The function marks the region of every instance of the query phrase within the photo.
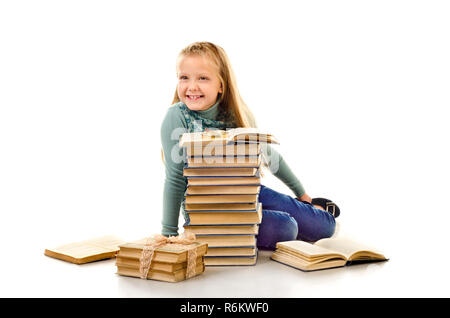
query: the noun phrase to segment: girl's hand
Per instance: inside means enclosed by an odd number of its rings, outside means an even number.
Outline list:
[[[305,201],[311,203],[312,199],[308,194],[304,193],[301,197],[297,197],[297,200],[301,201]]]

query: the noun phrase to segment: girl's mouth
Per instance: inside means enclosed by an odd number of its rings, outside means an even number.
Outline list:
[[[186,95],[188,100],[195,101],[196,101],[203,97],[203,95]]]

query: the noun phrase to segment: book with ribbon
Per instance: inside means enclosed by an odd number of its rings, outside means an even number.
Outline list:
[[[144,239],[119,245],[119,251],[116,257],[117,274],[127,276],[171,282],[178,282],[198,275],[204,272],[205,267],[204,260],[204,256],[207,250],[207,244],[196,240],[195,234],[186,232],[178,236],[166,237],[158,234]]]

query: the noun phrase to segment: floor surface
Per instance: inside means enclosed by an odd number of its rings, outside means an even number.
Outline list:
[[[44,256],[43,250],[36,249],[25,259],[17,264],[3,264],[2,297],[161,297],[203,298],[208,297],[247,297],[251,298],[278,297],[288,298],[293,297],[432,297],[448,296],[447,286],[449,281],[445,264],[429,270],[422,261],[416,261],[408,255],[408,249],[397,249],[394,244],[389,247],[383,246],[391,259],[387,262],[357,265],[334,269],[312,272],[303,272],[276,262],[270,259],[271,251],[259,251],[259,257],[256,265],[247,267],[207,267],[204,273],[191,279],[177,283],[169,283],[121,276],[116,274],[115,259],[80,265],[76,265]],[[341,225],[335,236],[348,236]],[[15,250],[15,256],[25,255],[24,250]]]

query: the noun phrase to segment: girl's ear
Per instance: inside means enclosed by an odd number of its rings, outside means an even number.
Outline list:
[[[218,92],[220,93],[223,93],[223,85],[221,82],[220,87]]]

